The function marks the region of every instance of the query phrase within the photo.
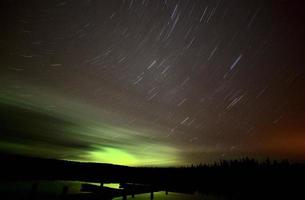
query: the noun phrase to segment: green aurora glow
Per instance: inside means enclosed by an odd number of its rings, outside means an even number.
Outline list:
[[[107,124],[107,112],[100,109],[77,103],[64,100],[64,99],[48,95],[44,96],[39,94],[28,96],[20,95],[9,92],[9,93],[2,91],[0,98],[0,103],[3,108],[10,108],[6,111],[14,114],[6,120],[10,120],[6,131],[10,132],[11,135],[2,136],[0,144],[1,151],[11,152],[37,156],[89,162],[99,162],[116,164],[133,166],[146,165],[175,165],[183,162],[179,158],[179,150],[160,140],[152,139],[149,135],[149,131],[137,130],[135,128],[115,126],[111,124]],[[48,108],[51,101],[53,106]],[[55,107],[54,102],[58,102]],[[1,118],[8,117],[3,115]]]

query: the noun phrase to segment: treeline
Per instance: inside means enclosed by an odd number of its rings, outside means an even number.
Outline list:
[[[84,163],[58,160],[26,157],[24,156],[8,155],[2,154],[0,157],[1,162],[0,179],[3,180],[72,180],[105,183],[126,183],[143,184],[163,190],[171,191],[192,193],[197,191],[205,194],[210,193],[230,195],[243,197],[250,194],[258,199],[257,195],[271,195],[272,197],[279,196],[281,197],[286,196],[303,195],[303,183],[305,179],[305,165],[301,163],[291,163],[286,160],[280,161],[271,161],[268,159],[264,161],[259,161],[249,158],[245,158],[238,160],[222,160],[209,165],[204,164],[185,167],[170,167],[166,168],[148,167],[130,167],[107,164],[89,163]]]

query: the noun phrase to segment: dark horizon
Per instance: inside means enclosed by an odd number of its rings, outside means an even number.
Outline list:
[[[140,165],[132,166],[120,164],[116,164],[104,162],[81,161],[77,160],[58,159],[49,157],[41,157],[32,155],[28,155],[20,153],[2,152],[0,152],[0,159],[4,161],[5,160],[18,161],[19,159],[23,160],[31,160],[54,161],[76,163],[83,164],[104,165],[124,167],[131,168],[161,168],[159,169],[166,168],[170,168],[168,169],[175,168],[186,168],[209,167],[218,166],[225,162],[230,163],[238,162],[242,163],[244,161],[250,161],[255,163],[259,165],[268,163],[271,164],[276,164],[287,163],[291,165],[297,165],[304,166],[305,168],[305,161],[299,160],[293,160],[285,158],[281,159],[273,159],[269,157],[258,159],[251,157],[246,156],[229,159],[221,159],[212,161],[208,163],[192,163],[185,165],[167,165],[163,166],[149,165]],[[12,165],[8,161],[7,165]]]
[[[305,177],[305,164],[291,164],[287,160],[280,162],[268,160],[260,163],[253,159],[247,158],[239,160],[221,161],[212,165],[204,165],[185,167],[171,168],[149,167],[132,167],[104,164],[85,163],[26,157],[0,154],[1,163],[0,178],[0,185],[4,186],[13,182],[19,183],[14,186],[17,192],[21,182],[25,184],[33,184],[31,190],[28,189],[26,196],[30,199],[43,199],[43,188],[47,186],[46,181],[52,182],[65,181],[83,182],[80,189],[77,193],[68,193],[69,189],[67,185],[63,185],[62,196],[51,195],[48,199],[69,199],[74,200],[103,199],[108,200],[118,197],[122,197],[127,200],[127,195],[131,195],[145,193],[150,193],[153,200],[153,193],[159,191],[164,191],[172,193],[188,194],[188,199],[193,199],[192,196],[196,193],[203,195],[211,195],[220,199],[256,199],[260,197],[271,198],[292,198],[304,196],[303,188],[301,182]],[[19,193],[10,193],[6,191],[0,194],[5,197],[8,193],[11,199],[18,199]],[[103,185],[108,183],[116,183],[120,184],[120,188],[114,189]],[[20,170],[21,165],[25,170]],[[97,183],[101,185],[93,184]]]

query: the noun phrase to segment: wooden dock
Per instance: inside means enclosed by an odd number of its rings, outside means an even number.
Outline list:
[[[82,193],[74,195],[69,195],[71,197],[73,196],[73,199],[108,199],[106,200],[111,199],[118,197],[122,197],[122,200],[126,200],[128,196],[135,197],[135,195],[141,194],[150,193],[150,199],[153,200],[154,198],[154,192],[159,192],[163,190],[160,188],[153,187],[149,185],[140,184],[124,183],[125,184],[120,184],[120,188],[117,189],[103,186],[103,184],[99,185],[101,186],[90,184],[82,184],[81,191]]]

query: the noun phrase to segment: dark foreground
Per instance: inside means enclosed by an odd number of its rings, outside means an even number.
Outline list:
[[[130,196],[147,193],[147,199],[154,199],[156,192],[160,191],[172,193],[190,194],[190,199],[194,199],[191,194],[197,194],[217,196],[226,199],[289,199],[305,197],[305,195],[303,183],[305,179],[305,164],[291,164],[287,161],[275,162],[266,161],[260,163],[252,159],[245,158],[241,160],[227,161],[221,161],[212,165],[204,165],[181,168],[142,168],[130,167],[106,164],[84,163],[19,156],[8,155],[0,154],[1,164],[0,178],[2,188],[9,182],[29,181],[28,194],[21,199],[40,199],[37,195],[40,188],[39,181],[68,181],[97,183],[95,184],[82,184],[81,191],[72,193],[68,185],[63,185],[60,194],[56,195],[56,199],[110,199],[117,198],[126,199]],[[9,191],[1,190],[1,199],[12,199],[9,194],[14,192],[14,188]],[[107,183],[119,183],[121,188],[111,188],[104,185]]]

